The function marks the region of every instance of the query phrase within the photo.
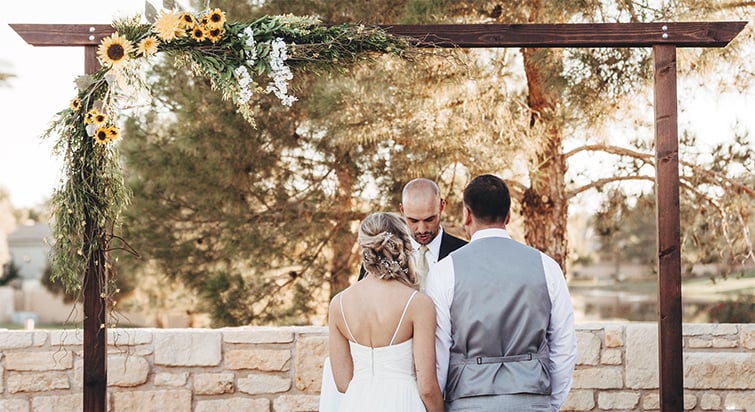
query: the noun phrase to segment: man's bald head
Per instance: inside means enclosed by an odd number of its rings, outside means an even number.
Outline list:
[[[445,205],[440,196],[440,190],[438,186],[434,181],[424,178],[417,178],[407,183],[404,187],[402,193],[402,201],[400,205],[400,209],[405,220],[411,231],[413,238],[419,243],[424,245],[428,244],[438,235],[440,226],[440,217]]]
[[[402,203],[417,201],[424,201],[432,198],[440,200],[440,190],[438,185],[432,180],[424,178],[418,178],[413,180],[412,180],[405,185],[402,192]]]

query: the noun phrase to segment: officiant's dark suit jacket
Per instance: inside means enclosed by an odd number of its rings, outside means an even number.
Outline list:
[[[467,244],[468,242],[464,240],[449,234],[444,230],[442,233],[441,243],[440,247],[438,260],[442,259],[452,252]],[[362,280],[366,274],[364,267],[365,266],[361,266],[358,280]]]

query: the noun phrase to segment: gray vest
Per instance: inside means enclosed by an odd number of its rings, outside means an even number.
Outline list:
[[[454,295],[450,310],[453,343],[450,349],[450,361],[445,396],[447,401],[474,396],[525,393],[547,395],[551,393],[550,377],[547,369],[548,353],[546,334],[550,318],[551,304],[540,254],[537,250],[507,238],[493,237],[476,240],[452,253],[455,276]]]

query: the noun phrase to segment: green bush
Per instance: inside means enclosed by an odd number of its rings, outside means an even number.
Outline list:
[[[5,286],[15,278],[19,277],[19,268],[15,264],[13,260],[8,261],[10,262],[5,263],[2,267],[2,273],[0,273],[0,286]]]
[[[708,311],[709,321],[717,323],[755,323],[755,295],[740,295],[737,299],[725,301],[712,306]]]

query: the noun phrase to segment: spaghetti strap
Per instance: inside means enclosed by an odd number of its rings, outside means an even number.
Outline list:
[[[354,342],[358,343],[358,342],[355,338],[346,320],[345,313],[343,308],[342,299],[344,292],[340,292],[342,293],[339,296],[339,301],[340,307],[342,314],[343,320],[347,330],[351,338]]]
[[[402,314],[395,331],[391,340],[389,344],[389,346],[393,345],[393,343],[399,330],[410,303],[418,291],[416,290],[415,290],[410,297],[407,302],[403,310]]]

